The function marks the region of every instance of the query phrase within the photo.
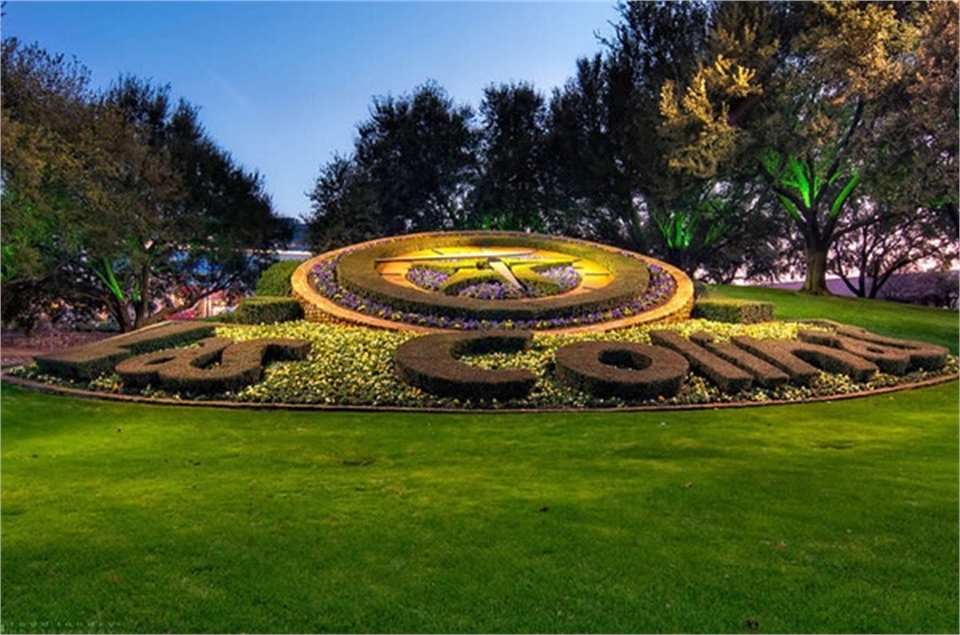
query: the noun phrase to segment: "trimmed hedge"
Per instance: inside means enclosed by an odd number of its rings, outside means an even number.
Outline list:
[[[900,375],[910,371],[920,369],[933,370],[942,368],[948,358],[949,352],[946,348],[920,341],[896,339],[875,334],[864,329],[827,320],[812,320],[807,323],[818,324],[833,328],[836,332],[835,337],[828,334],[804,329],[798,332],[800,339],[842,349],[875,363],[885,372]]]
[[[722,298],[697,298],[694,304],[692,317],[720,322],[746,324],[752,324],[774,320],[774,303]]]
[[[294,321],[303,318],[304,314],[303,309],[298,300],[292,297],[264,296],[256,296],[245,298],[241,301],[234,314],[235,321],[242,324],[265,324],[290,321]]]
[[[41,372],[67,379],[84,380],[93,380],[106,373],[111,373],[118,363],[132,356],[196,341],[213,334],[215,325],[190,322],[165,322],[157,326],[150,327],[101,341],[72,348],[36,356],[35,361]]]
[[[479,320],[527,320],[550,319],[567,315],[574,311],[585,313],[603,311],[617,307],[642,295],[649,283],[649,270],[644,262],[586,242],[543,235],[477,232],[464,232],[443,235],[390,239],[344,256],[337,266],[338,283],[353,293],[404,311],[442,315],[453,318],[470,317]],[[400,286],[383,279],[376,271],[377,260],[420,249],[472,245],[480,247],[499,247],[516,246],[519,240],[526,247],[557,251],[596,262],[610,271],[615,276],[611,283],[587,295],[564,295],[522,300],[485,300],[432,293],[412,287]]]
[[[304,260],[292,260],[290,261],[280,261],[273,264],[263,271],[256,285],[255,292],[257,296],[271,296],[288,297],[292,296],[292,288],[291,279],[294,272]]]
[[[767,388],[775,388],[785,384],[791,379],[788,375],[775,366],[759,358],[752,355],[730,342],[715,342],[713,335],[705,333],[694,333],[690,339],[705,348],[708,352],[712,353],[751,374],[756,382],[761,386]]]
[[[761,358],[779,367],[789,374],[792,380],[803,385],[809,385],[822,371],[846,374],[855,382],[863,382],[869,380],[878,370],[877,365],[851,353],[834,348],[795,340],[760,340],[750,337],[739,336],[731,339],[736,345]]]
[[[273,361],[306,359],[312,344],[305,340],[269,338],[237,342],[224,338],[210,338],[200,342],[200,347],[156,352],[126,360],[117,365],[116,370],[126,386],[139,387],[149,385],[171,391],[210,394],[235,391],[260,380],[264,365]]]
[[[750,389],[753,381],[752,375],[738,367],[673,331],[657,330],[649,333],[652,343],[675,350],[686,358],[694,369],[698,371],[712,381],[724,392],[730,394]]]
[[[665,348],[628,342],[598,341],[585,341],[564,346],[556,351],[556,374],[561,383],[598,397],[615,397],[653,399],[660,397],[671,397],[677,394],[689,369],[689,363],[680,354]]]
[[[525,397],[532,389],[536,381],[536,374],[526,369],[487,370],[461,362],[456,357],[462,355],[492,352],[513,352],[528,349],[532,341],[532,335],[526,332],[508,333],[470,332],[433,334],[414,338],[402,344],[394,352],[396,374],[401,381],[436,395],[464,399],[487,400],[494,399],[505,400]]]

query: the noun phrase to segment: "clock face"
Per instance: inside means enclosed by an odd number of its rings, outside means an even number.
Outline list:
[[[375,269],[383,279],[398,285],[453,295],[471,289],[471,280],[479,284],[497,284],[504,288],[507,297],[513,299],[542,297],[546,295],[568,294],[572,295],[590,293],[607,285],[615,278],[610,271],[593,260],[553,250],[519,246],[491,247],[472,245],[415,250],[376,260]],[[555,288],[557,292],[537,294],[532,289]]]
[[[483,329],[517,329],[560,332],[617,328],[689,313],[692,302],[692,284],[682,272],[651,258],[608,246],[571,238],[513,232],[440,232],[383,238],[322,254],[300,265],[293,277],[294,294],[300,299],[308,319],[357,323],[382,328],[428,331]]]

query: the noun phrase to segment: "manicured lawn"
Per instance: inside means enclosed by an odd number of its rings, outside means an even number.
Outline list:
[[[691,412],[540,414],[526,415],[245,411],[134,405],[45,396],[4,385],[2,395],[2,631],[229,632],[958,632],[958,392],[954,382],[937,387],[832,403]],[[941,333],[956,353],[957,314],[918,309],[917,326],[897,327],[906,306],[880,307],[881,324],[863,322],[863,307],[843,316],[838,299],[824,299],[815,317],[831,317],[900,337],[920,338],[919,330]],[[779,299],[783,317],[793,317],[808,304]]]

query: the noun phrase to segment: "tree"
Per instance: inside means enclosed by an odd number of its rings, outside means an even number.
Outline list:
[[[124,331],[146,326],[220,291],[239,291],[254,282],[258,272],[270,262],[269,251],[283,239],[284,226],[274,213],[260,176],[237,167],[230,156],[210,141],[199,122],[197,111],[184,100],[172,107],[168,87],[157,87],[132,77],[122,78],[103,99],[103,108],[125,124],[127,134],[118,136],[111,150],[120,161],[119,171],[109,180],[113,188],[84,225],[86,240],[81,269],[89,273],[80,292],[105,304]]]
[[[417,88],[411,95],[398,98],[384,97],[374,99],[371,119],[359,125],[359,136],[355,148],[355,162],[374,188],[376,204],[380,217],[380,230],[390,234],[436,230],[457,226],[464,219],[466,198],[475,167],[476,135],[470,127],[471,111],[468,107],[458,107],[437,84],[429,83]]]
[[[918,263],[924,261],[939,262],[944,269],[958,256],[956,240],[945,237],[937,218],[939,210],[928,208],[899,210],[892,209],[874,210],[877,203],[865,199],[847,219],[853,230],[839,232],[830,254],[830,270],[838,275],[850,291],[860,297],[876,298],[894,275],[916,269]],[[881,203],[886,206],[890,207],[891,203]]]
[[[367,176],[352,159],[337,156],[322,168],[313,190],[307,195],[312,203],[313,214],[302,218],[307,227],[307,238],[313,251],[324,252],[355,243],[371,240],[384,234],[374,188]]]
[[[708,175],[717,158],[726,160],[739,154],[752,156],[758,161],[759,171],[782,204],[804,244],[806,275],[803,291],[814,294],[826,293],[827,257],[857,185],[875,160],[877,147],[866,144],[863,130],[884,114],[884,107],[893,99],[911,53],[913,26],[894,8],[871,3],[817,3],[813,5],[785,5],[780,21],[784,38],[764,54],[757,45],[726,48],[727,53],[713,52],[700,69],[728,67],[734,72],[720,73],[715,91],[701,91],[705,77],[686,86],[686,95],[698,95],[703,98],[690,101],[699,108],[671,108],[670,91],[665,91],[664,115],[678,124],[701,111],[707,113],[699,126],[689,131],[679,153],[687,160],[674,166],[690,172],[695,166],[707,166],[698,176]],[[749,44],[747,34],[761,31],[757,27],[743,29],[743,44]]]
[[[109,170],[110,157],[98,151],[94,129],[96,113],[90,102],[89,71],[75,60],[48,53],[36,45],[24,46],[12,37],[2,42],[2,121],[0,127],[3,151],[0,155],[3,212],[0,218],[2,237],[2,257],[0,272],[3,322],[17,321],[30,332],[39,316],[56,298],[60,279],[57,274],[62,263],[77,253],[79,241],[75,220],[82,212],[87,193],[96,188],[100,175]]]
[[[658,134],[660,119],[658,108],[660,86],[667,80],[685,82],[695,69],[704,41],[710,5],[697,2],[637,2],[619,4],[620,20],[611,39],[604,41],[605,53],[578,61],[576,76],[552,97],[550,109],[550,155],[557,161],[558,200],[569,199],[567,225],[578,233],[646,252],[650,242],[647,210],[664,210],[689,184],[691,178],[668,169],[663,141]]]
[[[693,277],[717,283],[731,283],[738,275],[750,278],[771,278],[781,273],[784,229],[770,213],[771,201],[761,185],[751,178],[741,180],[707,181],[700,190],[690,189],[686,196],[677,198],[672,205],[654,211],[651,215],[658,231],[652,252]]]
[[[481,137],[479,146],[480,164],[479,174],[473,193],[471,208],[472,225],[485,228],[544,231],[549,221],[545,217],[548,210],[548,173],[545,166],[546,106],[543,96],[530,85],[522,84],[491,86],[485,89],[480,111],[482,119]]]
[[[14,40],[3,41],[3,276],[4,320],[17,317],[28,324],[56,300],[109,311],[123,331],[138,328],[157,321],[219,290],[243,288],[270,256],[263,251],[282,238],[282,226],[263,190],[262,178],[238,168],[228,154],[214,145],[201,128],[196,111],[184,101],[172,107],[168,88],[157,88],[133,78],[123,78],[107,95],[94,95],[86,89],[86,70],[35,47],[22,47]]]

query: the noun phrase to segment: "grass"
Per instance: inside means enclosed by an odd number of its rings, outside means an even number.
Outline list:
[[[2,395],[2,624],[5,632],[663,632],[958,632],[958,465],[957,384],[840,402],[701,412],[518,415],[229,411],[88,401],[41,395],[4,385]],[[917,329],[956,334],[956,314],[920,309]],[[871,330],[918,339],[920,331],[881,320]],[[844,319],[829,297],[816,317]],[[777,302],[783,319],[807,305]]]

